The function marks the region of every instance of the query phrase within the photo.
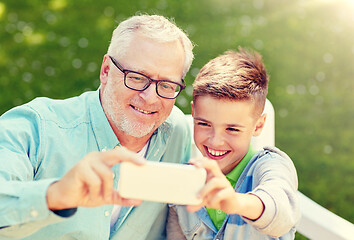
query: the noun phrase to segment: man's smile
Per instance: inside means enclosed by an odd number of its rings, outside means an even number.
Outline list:
[[[151,112],[151,111],[144,110],[132,105],[130,105],[132,108],[139,112],[146,114],[153,114],[157,112],[155,111]]]

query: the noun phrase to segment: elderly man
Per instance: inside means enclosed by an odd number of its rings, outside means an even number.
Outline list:
[[[25,239],[159,239],[164,237],[167,208],[165,203],[143,202],[121,198],[116,188],[119,176],[119,162],[128,161],[143,165],[145,160],[171,162],[184,162],[189,159],[190,145],[190,133],[183,114],[174,104],[176,98],[185,86],[183,78],[188,71],[193,59],[192,44],[185,33],[165,18],[160,16],[141,15],[132,17],[124,21],[114,30],[108,51],[103,60],[100,73],[100,87],[97,91],[84,93],[80,96],[64,100],[54,100],[46,98],[38,98],[25,105],[17,107],[3,114],[0,119],[0,239],[20,238]]]

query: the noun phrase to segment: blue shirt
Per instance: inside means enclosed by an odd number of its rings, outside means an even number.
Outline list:
[[[93,208],[81,208],[58,212],[59,216],[48,209],[46,202],[46,191],[49,185],[60,178],[89,152],[112,149],[119,143],[102,109],[99,98],[99,90],[92,92],[86,92],[80,96],[64,100],[54,100],[46,98],[38,98],[27,104],[15,108],[7,112],[0,117],[0,239],[20,238],[25,239],[104,239],[158,239],[163,237],[167,211],[166,203],[145,202],[137,207],[123,207],[114,228],[110,231],[110,219],[113,206],[109,205]],[[175,106],[170,116],[154,133],[150,140],[150,145],[146,156],[148,160],[155,161],[178,162],[188,162],[190,155],[190,143],[191,139],[189,127],[182,112]],[[115,174],[114,185],[117,186],[119,174],[119,164],[113,167]]]

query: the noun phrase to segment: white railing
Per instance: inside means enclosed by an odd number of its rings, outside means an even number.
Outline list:
[[[298,192],[301,214],[302,215],[300,220],[296,227],[298,232],[310,239],[315,240],[354,240],[354,225],[350,222],[336,215],[318,204],[300,192]],[[267,114],[267,118],[264,129],[259,136],[252,139],[252,145],[256,150],[260,149],[264,146],[275,146],[275,120],[274,109],[271,103],[267,100],[264,112]],[[200,153],[194,144],[193,137],[193,120],[191,115],[186,115],[188,121],[192,130],[192,156],[200,156]]]
[[[299,222],[296,227],[298,232],[307,237],[314,240],[354,240],[354,225],[348,221],[336,215],[325,208],[321,206],[300,192],[298,192],[300,203],[300,207],[302,216]]]

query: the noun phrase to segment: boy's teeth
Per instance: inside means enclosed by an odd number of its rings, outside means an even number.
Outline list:
[[[210,149],[208,147],[208,151],[211,155],[216,156],[221,156],[227,153],[227,151],[221,151]]]
[[[141,109],[134,106],[135,109],[143,113],[147,114],[151,114],[153,112],[149,112]]]

